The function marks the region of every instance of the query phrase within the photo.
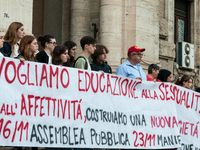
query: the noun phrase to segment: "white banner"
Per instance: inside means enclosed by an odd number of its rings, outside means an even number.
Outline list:
[[[58,147],[97,148],[150,149],[183,147],[181,149],[200,149],[199,134],[199,118],[200,109],[198,102],[200,95],[197,93],[175,85],[167,83],[163,83],[143,82],[110,74],[104,74],[97,72],[89,71],[25,61],[25,63],[15,59],[0,57],[0,146]]]

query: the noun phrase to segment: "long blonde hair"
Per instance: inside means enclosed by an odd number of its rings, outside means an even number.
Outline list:
[[[27,35],[23,37],[20,42],[19,49],[20,54],[24,56],[25,60],[32,61],[36,60],[35,59],[35,53],[32,53],[30,56],[29,49],[29,45],[34,41],[32,40],[37,39],[35,37],[30,35]]]
[[[14,45],[17,44],[18,41],[16,33],[17,32],[19,28],[23,26],[23,24],[19,22],[14,22],[9,25],[11,26],[9,26],[7,31],[4,37],[5,42],[7,42],[11,45],[12,49],[12,54],[14,51]]]

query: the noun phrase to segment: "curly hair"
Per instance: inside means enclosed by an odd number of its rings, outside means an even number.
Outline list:
[[[64,54],[67,49],[68,51],[68,48],[64,46],[55,46],[55,47],[53,51],[52,62],[52,64],[57,65],[59,65],[63,63],[61,59],[61,54]]]
[[[97,60],[97,59],[99,55],[103,54],[103,50],[105,49],[107,55],[109,52],[109,51],[106,46],[105,46],[101,44],[97,44],[96,46],[96,50],[94,52],[91,56],[91,57],[93,60],[93,61]]]

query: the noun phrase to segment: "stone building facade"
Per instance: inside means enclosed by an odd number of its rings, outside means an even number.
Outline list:
[[[9,24],[14,21],[19,21],[23,23],[27,32],[36,35],[34,36],[49,34],[55,36],[58,44],[62,44],[67,40],[72,40],[78,44],[78,51],[77,55],[80,55],[82,51],[79,42],[82,37],[87,35],[96,37],[97,41],[107,46],[110,52],[107,57],[108,62],[112,67],[114,72],[119,65],[126,60],[127,55],[127,51],[130,46],[136,45],[142,48],[146,48],[143,58],[142,66],[146,72],[149,64],[156,63],[162,68],[170,70],[173,74],[173,80],[179,76],[186,74],[192,76],[194,79],[194,87],[200,87],[200,78],[199,74],[200,64],[199,57],[200,59],[200,1],[198,0],[5,0],[0,0],[1,4],[0,8],[1,16],[0,24],[1,30],[5,31]],[[195,69],[183,69],[175,62],[176,54],[176,31],[177,33],[176,13],[179,9],[175,4],[181,4],[185,3],[187,6],[187,25],[187,36],[189,40],[185,41],[194,44],[194,49]]]

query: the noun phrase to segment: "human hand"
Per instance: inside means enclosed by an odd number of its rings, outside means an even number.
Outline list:
[[[23,58],[19,58],[20,61],[23,62],[26,60]]]
[[[104,71],[100,70],[98,71],[104,74]]]
[[[134,79],[141,80],[142,82],[142,78],[141,77],[138,77]]]

